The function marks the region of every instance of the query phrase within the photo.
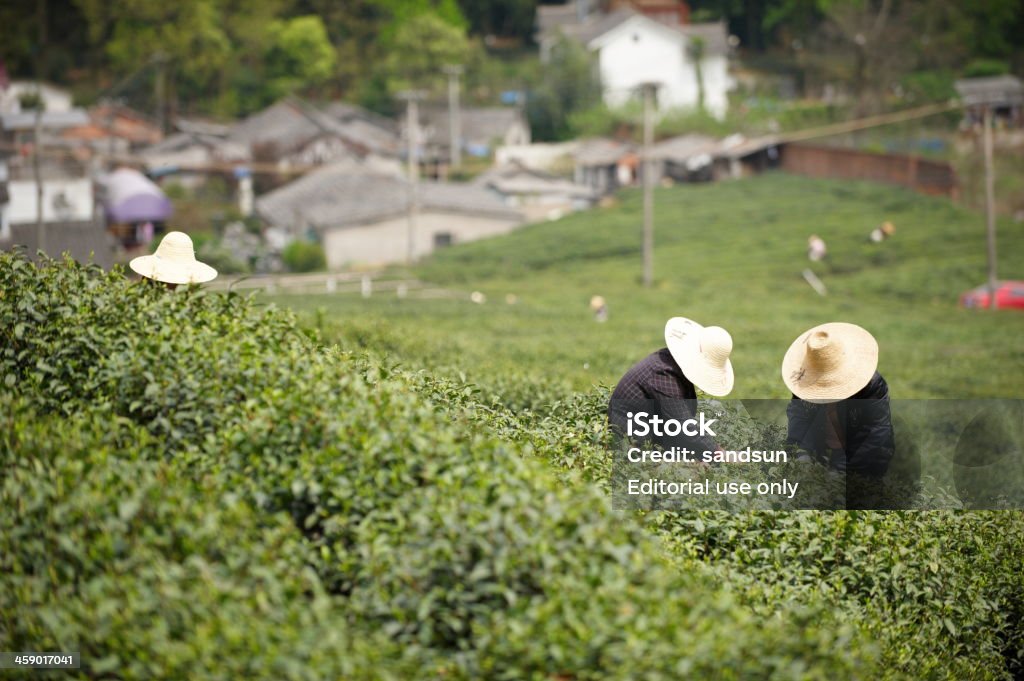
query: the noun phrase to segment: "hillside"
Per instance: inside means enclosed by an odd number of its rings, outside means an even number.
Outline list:
[[[740,181],[659,189],[656,194],[656,286],[649,291],[640,286],[640,192],[626,193],[618,207],[573,215],[556,222],[535,225],[504,237],[456,246],[418,267],[416,276],[463,293],[476,290],[486,293],[487,304],[473,305],[465,300],[357,299],[335,296],[282,297],[277,302],[315,315],[327,338],[384,351],[413,366],[449,367],[487,384],[519,373],[567,388],[586,389],[596,383],[612,384],[630,364],[660,345],[664,319],[678,314],[727,328],[735,339],[736,397],[787,397],[777,371],[783,353],[797,333],[820,322],[842,320],[859,323],[873,332],[881,344],[880,368],[899,397],[976,397],[1019,396],[1024,385],[1024,314],[958,309],[958,294],[985,281],[984,217],[944,201],[877,184],[811,180],[780,173]],[[1024,224],[1004,221],[999,224],[1000,277],[1024,279]],[[810,266],[828,285],[829,297],[819,297],[802,278],[807,236],[822,235],[830,249],[827,261]],[[608,299],[610,322],[595,324],[586,306],[594,293]],[[868,232],[887,219],[897,226],[895,237],[880,245],[867,242]],[[510,292],[518,298],[513,306],[504,301]]]
[[[1023,524],[1019,512],[837,513],[625,512],[611,510],[605,488],[608,464],[604,391],[567,392],[568,372],[551,371],[522,351],[531,341],[550,349],[570,336],[529,337],[536,318],[527,300],[489,321],[491,330],[467,365],[490,349],[486,387],[394,365],[405,356],[427,361],[457,322],[455,311],[440,325],[377,324],[372,316],[344,320],[345,340],[373,347],[370,353],[337,352],[310,339],[286,311],[258,305],[258,300],[188,288],[176,291],[70,262],[34,266],[22,255],[0,254],[0,555],[0,644],[7,649],[80,650],[83,664],[75,677],[164,678],[474,678],[673,679],[688,675],[732,679],[1011,678],[1021,670]],[[495,306],[462,303],[464,340]],[[503,321],[520,353],[498,354]],[[508,403],[552,402],[541,412],[507,408]],[[585,337],[593,321],[567,323]],[[548,304],[548,326],[557,327],[554,305]]]

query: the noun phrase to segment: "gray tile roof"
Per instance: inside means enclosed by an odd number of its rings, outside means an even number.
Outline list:
[[[718,141],[709,136],[697,134],[687,134],[664,140],[652,146],[651,153],[652,159],[679,162],[683,162],[692,157],[702,153],[714,153],[718,145]]]
[[[520,109],[509,107],[465,107],[460,109],[460,123],[462,139],[469,144],[489,145],[496,140],[503,140],[509,129],[518,123],[526,124]],[[449,113],[446,106],[439,107],[433,106],[421,108],[421,129],[427,133],[426,142],[447,146],[449,141]]]
[[[260,215],[275,225],[298,229],[311,225],[319,229],[328,229],[370,223],[405,213],[408,209],[409,183],[401,174],[384,170],[362,162],[346,161],[324,167],[257,199],[256,206]],[[520,214],[506,207],[496,193],[479,186],[422,181],[419,186],[419,202],[422,210],[435,210],[518,219]]]
[[[577,39],[585,45],[605,34],[632,18],[640,15],[629,7],[625,7],[608,14],[598,14],[587,19],[584,23],[573,26],[562,27],[563,32],[568,36]]]
[[[231,128],[227,125],[199,119],[189,119],[178,117],[174,123],[174,127],[178,130],[184,133],[214,136],[217,137],[226,137]]]
[[[175,152],[197,145],[214,148],[223,142],[222,138],[205,135],[179,132],[170,135],[159,142],[144,148],[138,154],[142,156]]]
[[[582,141],[575,155],[576,164],[582,166],[602,166],[613,165],[625,156],[635,151],[634,145],[603,138]]]
[[[1006,106],[1019,105],[1024,102],[1024,87],[1021,80],[1011,75],[963,79],[955,81],[955,88],[958,94],[967,105],[984,104],[988,103],[997,106]]]
[[[686,37],[700,37],[705,43],[704,56],[725,56],[728,52],[728,31],[724,22],[709,22],[684,25],[678,28]]]
[[[492,168],[476,178],[474,184],[492,188],[504,195],[531,194],[555,194],[571,196],[575,198],[596,199],[596,193],[591,187],[575,183],[567,179],[527,167],[516,161],[506,165]]]
[[[44,112],[41,116],[40,124],[43,129],[59,129],[90,125],[90,118],[84,109],[77,108],[69,111]],[[4,130],[29,130],[34,129],[36,121],[36,114],[34,110],[16,113],[0,113],[0,127]]]
[[[263,110],[251,115],[232,127],[228,135],[228,140],[250,147],[271,143],[285,153],[292,151],[306,143],[323,132],[319,126],[307,117],[293,101],[286,99],[278,102]]]
[[[325,135],[338,137],[354,148],[361,151],[396,156],[400,146],[397,134],[386,120],[351,105],[340,103],[334,103],[321,108],[295,97],[288,97],[236,124],[229,133],[228,140],[251,148],[257,145],[273,144],[282,153],[287,154],[300,148],[312,140]]]

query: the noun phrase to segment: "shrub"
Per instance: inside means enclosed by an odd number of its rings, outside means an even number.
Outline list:
[[[323,247],[318,243],[296,240],[289,243],[282,252],[282,259],[288,269],[293,272],[309,272],[326,269],[326,259]]]
[[[207,481],[194,482],[163,460],[139,458],[164,448],[143,429],[110,414],[77,415],[69,420],[37,415],[22,403],[0,397],[0,464],[5,472],[0,487],[0,647],[9,650],[79,651],[82,678],[115,676],[123,679],[240,678],[299,679],[380,677],[387,667],[401,668],[399,650],[380,635],[355,635],[309,566],[308,550],[295,526],[284,516],[258,515],[242,499]]]
[[[979,58],[971,61],[964,67],[963,75],[965,78],[986,77],[1002,75],[1010,72],[1009,64],[1005,61],[997,59],[985,58]]]
[[[191,566],[222,556],[237,583],[253,585],[283,555],[259,542],[284,542],[297,561],[310,563],[331,599],[326,617],[344,618],[355,631],[381,631],[403,651],[403,659],[423,661],[419,674],[464,678],[676,678],[686,674],[732,677],[843,678],[871,674],[875,650],[860,637],[861,625],[840,623],[822,603],[775,601],[775,617],[757,616],[698,562],[682,572],[667,562],[657,542],[630,518],[610,512],[596,489],[567,487],[528,456],[529,447],[478,433],[469,402],[461,413],[449,410],[465,398],[464,386],[435,384],[369,359],[319,349],[297,330],[290,316],[233,295],[206,294],[192,287],[172,292],[68,261],[35,268],[20,256],[0,253],[0,381],[33,410],[99,424],[116,421],[145,435],[115,455],[97,459],[95,477],[86,477],[75,509],[97,508],[95,536],[113,535],[128,554],[166,546],[166,561]],[[147,604],[152,594],[175,590],[103,560],[89,568],[129,603]],[[104,646],[149,659],[172,660],[126,628],[111,631]],[[191,591],[148,619],[157,630],[208,616],[190,615]],[[287,637],[297,584],[269,605],[268,625],[284,620],[277,635]],[[138,484],[148,509],[143,528],[122,529],[120,502],[139,497]],[[33,471],[32,440],[13,441],[8,456]],[[49,522],[48,516],[13,514],[10,525],[27,534]],[[390,654],[385,645],[365,654],[357,647],[349,664],[373,669],[373,653]],[[17,614],[35,602],[21,591],[6,596]],[[91,445],[71,449],[68,466],[80,465]],[[83,511],[68,514],[70,525],[90,527]],[[211,526],[203,523],[218,508],[226,515]],[[10,499],[24,495],[25,481],[11,489]],[[286,512],[302,539],[279,520]],[[229,621],[256,621],[229,610]],[[291,575],[298,565],[287,561],[281,569]],[[55,452],[65,447],[55,434]],[[61,565],[73,559],[57,553]]]

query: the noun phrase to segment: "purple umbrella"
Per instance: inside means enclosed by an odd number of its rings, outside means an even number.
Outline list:
[[[173,213],[173,207],[170,201],[157,185],[137,171],[126,168],[120,168],[109,174],[101,181],[105,188],[105,207],[108,218],[111,222],[130,223],[165,220]]]

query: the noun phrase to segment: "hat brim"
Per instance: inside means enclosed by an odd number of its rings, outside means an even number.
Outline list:
[[[709,363],[700,351],[699,333],[705,327],[689,319],[681,317],[673,317],[665,325],[665,340],[667,348],[687,379],[703,392],[716,397],[724,397],[732,391],[735,377],[731,361],[727,359],[723,368],[716,367]]]
[[[843,322],[821,324],[803,333],[791,344],[784,357],[781,369],[782,379],[789,390],[800,399],[818,403],[829,403],[849,398],[867,385],[877,369],[879,352],[877,341],[868,331],[857,325]],[[821,372],[805,365],[807,339],[814,333],[823,331],[840,341],[843,351],[840,365],[829,373]]]
[[[133,258],[128,265],[132,270],[142,276],[165,283],[176,284],[204,283],[213,280],[218,274],[214,268],[199,261],[185,264],[172,262],[160,259],[157,255],[147,255]]]

